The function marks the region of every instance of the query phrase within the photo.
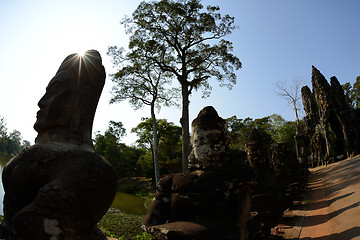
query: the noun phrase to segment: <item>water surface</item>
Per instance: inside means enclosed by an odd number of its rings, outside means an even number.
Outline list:
[[[129,214],[143,215],[146,211],[144,204],[145,204],[145,199],[136,195],[125,193],[117,192],[114,200],[111,206],[111,207],[120,209],[120,211]]]

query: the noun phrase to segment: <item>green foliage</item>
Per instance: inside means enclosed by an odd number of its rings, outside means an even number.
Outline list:
[[[120,122],[110,121],[109,124],[108,130],[104,134],[111,135],[119,141],[123,136],[126,136],[126,130],[123,126],[122,122]]]
[[[29,142],[25,140],[22,140],[21,134],[19,131],[15,130],[9,133],[6,127],[6,122],[4,118],[0,116],[0,156],[1,160],[7,159],[8,160],[12,157],[14,156],[24,149],[25,147],[30,146]]]
[[[143,149],[138,149],[134,147],[130,147],[125,144],[120,143],[120,138],[125,135],[125,130],[122,126],[122,123],[110,121],[108,128],[103,135],[97,132],[94,140],[94,144],[95,152],[104,157],[112,164],[118,177],[136,176],[142,171],[137,164],[138,160],[144,153]]]
[[[215,77],[224,85],[231,86],[236,83],[236,77],[233,70],[241,68],[241,63],[237,57],[231,54],[233,49],[232,43],[222,38],[230,34],[235,29],[234,18],[228,15],[222,16],[219,12],[219,7],[215,6],[208,6],[205,11],[199,0],[182,0],[178,1],[168,0],[159,1],[141,2],[130,18],[124,18],[122,23],[125,27],[128,34],[131,34],[129,46],[133,55],[129,56],[137,56],[141,55],[156,65],[163,71],[168,72],[174,75],[178,78],[182,75],[184,81],[190,80],[191,87],[196,89],[201,86],[210,91],[210,87],[207,81],[210,77]],[[109,48],[110,54],[114,53],[115,48]],[[121,61],[118,57],[114,63]],[[228,79],[231,83],[224,83]]]
[[[246,150],[245,145],[248,139],[248,137],[253,127],[255,127],[262,136],[270,143],[282,143],[287,142],[294,141],[294,137],[296,133],[296,122],[292,121],[287,121],[277,114],[274,114],[269,116],[253,120],[252,118],[239,119],[235,116],[225,119],[227,122],[229,128],[229,132],[231,137],[231,141],[229,145],[230,149],[235,150]]]
[[[351,89],[352,87],[350,83],[348,82],[342,85],[342,89],[343,89],[346,100],[349,105],[349,106],[353,108],[354,107],[354,103],[353,100],[351,96]]]
[[[143,54],[139,52],[130,52],[125,55],[123,49],[117,49],[117,47],[110,47],[108,54],[114,59],[121,59],[117,61],[113,59],[113,63],[117,65],[121,62],[121,67],[117,73],[111,75],[114,84],[112,88],[112,97],[109,103],[115,103],[128,99],[130,104],[136,109],[142,108],[145,105],[149,105],[152,109],[156,106],[159,110],[162,105],[168,106],[173,105],[177,105],[173,98],[177,97],[176,92],[179,90],[170,87],[172,77],[169,73],[164,73],[153,63],[143,56]]]
[[[284,125],[279,126],[278,130],[277,131],[277,141],[278,143],[282,143],[294,141],[294,138],[296,134],[296,122],[294,121],[286,121],[282,124]]]
[[[139,240],[150,240],[155,239],[152,235],[146,232],[142,233],[144,234],[138,235],[137,234],[136,239]]]
[[[176,126],[173,122],[168,122],[164,119],[157,119],[157,126],[159,141],[159,159],[160,167],[163,173],[168,173],[166,166],[168,164],[181,162],[181,127]],[[153,176],[153,137],[152,120],[149,118],[143,118],[141,123],[140,123],[131,131],[137,134],[138,138],[137,142],[138,146],[147,149],[145,154],[140,157],[140,163],[145,172],[146,177],[150,177]]]
[[[231,141],[229,145],[230,149],[236,150],[240,149],[241,150],[245,150],[245,145],[252,128],[254,127],[253,121],[251,118],[239,119],[235,116],[225,119],[227,122],[229,128],[229,132],[231,137]]]
[[[269,126],[268,133],[273,137],[271,137],[274,142],[279,143],[291,142],[294,141],[294,138],[296,134],[296,122],[294,121],[287,121],[281,116],[277,114],[273,114],[269,116],[269,122],[270,128]]]
[[[143,216],[141,215],[119,214],[113,214],[107,213],[101,220],[98,224],[99,228],[103,230],[107,236],[120,239],[137,239],[137,236],[143,236],[143,231],[141,227]]]
[[[355,108],[360,108],[360,77],[359,75],[356,79],[356,80],[352,86],[350,86],[352,85],[348,82],[342,85],[346,99],[350,107]]]
[[[360,108],[360,77],[359,75],[356,79],[355,84],[354,82],[353,87],[351,91],[351,98],[353,99],[354,103],[354,107],[356,108]]]

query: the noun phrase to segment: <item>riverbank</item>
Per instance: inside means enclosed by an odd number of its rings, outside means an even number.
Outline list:
[[[140,214],[135,214],[127,213],[118,208],[113,208],[112,206],[98,224],[98,227],[105,233],[107,237],[113,238],[121,240],[149,240],[153,239],[151,235],[147,233],[145,233],[141,227],[145,211]],[[149,208],[153,200],[152,188],[149,186],[140,192],[142,193],[137,192],[136,196],[144,199],[143,206],[145,210]],[[134,179],[131,181],[127,180],[129,185],[136,186],[145,184],[143,181],[140,182]],[[123,181],[122,186],[126,186]],[[125,210],[130,210],[129,208]],[[131,198],[129,198],[132,202]]]
[[[107,237],[109,237],[121,240],[148,240],[153,239],[151,235],[144,232],[141,227],[144,215],[137,215],[122,213],[117,209],[111,208],[105,216],[101,220],[98,224],[98,227],[105,233]]]

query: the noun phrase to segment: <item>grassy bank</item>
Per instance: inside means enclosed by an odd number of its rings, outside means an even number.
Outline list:
[[[151,235],[144,232],[141,226],[144,215],[126,214],[115,208],[111,208],[98,224],[99,228],[109,237],[115,238],[121,240],[148,240],[153,239]],[[146,209],[151,205],[153,198],[153,193],[154,189],[150,180],[151,179],[139,178],[128,178],[119,180],[119,185],[118,191],[137,195],[145,199],[145,203],[144,205]]]
[[[143,215],[137,215],[125,214],[115,209],[110,209],[106,215],[102,219],[98,224],[99,228],[103,230],[108,237],[116,238],[121,240],[125,239],[134,240],[132,239],[139,240],[148,240],[152,239],[150,234],[145,234],[141,227],[142,223]]]
[[[111,208],[98,224],[99,228],[104,232],[105,232],[106,236],[114,238],[121,240],[148,240],[153,239],[150,234],[145,233],[141,227],[144,215],[137,215],[122,213],[119,209]],[[149,194],[145,196],[141,196],[145,198],[145,208],[147,208],[151,205],[153,196]]]

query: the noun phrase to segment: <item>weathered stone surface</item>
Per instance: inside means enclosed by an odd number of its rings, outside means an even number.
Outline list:
[[[230,141],[230,136],[227,130],[227,125],[224,119],[218,116],[217,112],[212,106],[208,106],[201,110],[196,119],[192,123],[192,133],[191,140],[192,150],[189,157],[189,165],[190,169],[207,169],[215,167],[219,167],[226,162],[229,158],[229,154],[228,145]]]
[[[157,187],[158,191],[152,204],[145,215],[143,223],[147,231],[153,234],[159,239],[167,239],[171,240],[178,239],[247,239],[247,228],[246,224],[250,218],[250,182],[252,169],[248,166],[231,162],[228,148],[229,138],[225,121],[219,117],[214,107],[205,107],[191,125],[194,133],[192,138],[193,148],[190,165],[193,172],[172,174],[161,179]]]
[[[106,160],[94,153],[91,138],[92,123],[98,101],[104,84],[105,74],[99,53],[94,50],[85,52],[85,57],[81,58],[75,54],[68,56],[61,65],[54,78],[50,81],[45,94],[38,103],[40,110],[37,115],[37,120],[34,127],[38,134],[34,146],[29,147],[9,161],[3,171],[3,184],[5,192],[4,201],[4,222],[0,230],[0,238],[4,239],[19,240],[25,239],[30,240],[98,240],[106,238],[96,225],[110,206],[115,195],[116,187],[116,180],[114,171],[111,166]]]
[[[5,227],[13,233],[15,239],[105,239],[99,231],[96,226],[111,204],[114,197],[115,183],[115,177],[111,165],[97,154],[77,149],[59,150],[40,145],[34,145],[12,159],[6,166],[3,172],[3,183],[5,192],[4,203]]]
[[[312,72],[312,82],[313,92],[306,86],[302,88],[302,93],[303,103],[306,114],[303,124],[299,125],[296,140],[297,156],[307,162],[309,166],[313,167],[331,162],[341,158],[350,157],[360,152],[360,120],[356,113],[358,110],[351,109],[346,100],[343,89],[336,77],[331,77],[330,84],[320,72],[313,65]]]
[[[270,229],[279,223],[286,208],[290,206],[294,198],[304,187],[306,175],[305,166],[297,159],[293,143],[271,145],[262,133],[254,128],[251,132],[247,142],[247,163],[244,159],[240,161],[230,154],[227,145],[229,141],[225,122],[220,118],[212,107],[206,107],[199,114],[192,124],[193,132],[199,132],[203,134],[192,134],[193,149],[190,164],[192,172],[173,174],[164,177],[159,181],[154,201],[143,219],[144,229],[160,239],[195,239],[222,239],[226,240],[235,239],[242,239],[263,240],[270,239]],[[216,137],[211,137],[215,129]],[[223,146],[214,148],[218,144]]]
[[[318,109],[317,102],[316,102],[314,94],[313,94],[308,86],[304,86],[301,90],[302,98],[304,109],[307,114],[310,118],[318,117],[319,113],[318,114]]]

